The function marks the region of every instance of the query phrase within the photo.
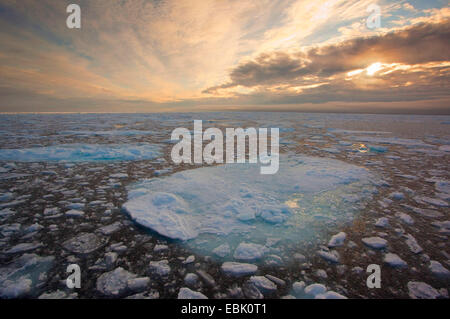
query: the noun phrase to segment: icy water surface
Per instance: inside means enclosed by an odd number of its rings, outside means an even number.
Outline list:
[[[448,298],[450,258],[448,239],[450,232],[449,208],[450,192],[450,116],[436,116],[269,113],[185,113],[177,114],[24,114],[0,115],[0,298],[30,297],[35,298],[170,298],[195,296],[198,292],[209,298],[372,298]],[[280,127],[280,171],[275,175],[261,176],[258,166],[233,164],[217,166],[174,165],[170,158],[172,129],[179,127],[193,129],[193,119],[202,119],[204,127]],[[67,265],[77,263],[83,271],[82,289],[70,291],[65,284]],[[382,269],[382,288],[368,290],[366,269],[369,264],[379,264]]]

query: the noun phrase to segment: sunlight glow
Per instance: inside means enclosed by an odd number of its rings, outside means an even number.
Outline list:
[[[363,69],[356,69],[358,70],[351,71],[347,73],[347,76],[350,76],[351,78],[351,76],[359,74],[363,72],[365,70]]]
[[[382,64],[379,62],[377,62],[372,64],[368,67],[367,67],[366,71],[369,76],[372,76],[377,72],[382,69]]]

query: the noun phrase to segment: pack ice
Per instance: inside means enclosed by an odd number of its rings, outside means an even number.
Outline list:
[[[49,161],[54,162],[70,162],[113,161],[129,161],[151,159],[158,157],[161,153],[161,149],[159,145],[144,143],[136,143],[134,144],[66,144],[41,147],[18,149],[0,149],[0,161],[36,162],[45,162]]]
[[[375,187],[373,182],[375,177],[365,168],[330,159],[288,155],[280,155],[280,169],[277,174],[269,176],[259,174],[259,164],[228,164],[220,166],[206,167],[180,172],[161,178],[154,178],[141,181],[129,187],[128,200],[123,206],[124,210],[138,224],[169,238],[180,240],[198,252],[228,259],[240,260],[240,256],[245,256],[246,261],[261,259],[266,254],[276,251],[281,254],[286,253],[285,248],[294,243],[317,240],[317,235],[329,228],[352,220],[353,215],[370,199]],[[218,247],[229,245],[225,253],[216,254]]]

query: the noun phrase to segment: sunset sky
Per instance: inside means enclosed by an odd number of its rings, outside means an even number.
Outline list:
[[[450,10],[448,1],[427,1],[253,0],[120,0],[0,0],[0,112],[143,112],[239,110],[268,110],[433,113],[450,113]],[[81,29],[68,29],[66,8],[71,2],[81,6]],[[370,14],[367,9],[373,2],[381,6],[381,28],[367,29],[366,21]]]

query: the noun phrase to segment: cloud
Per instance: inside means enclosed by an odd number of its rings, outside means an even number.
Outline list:
[[[315,83],[332,76],[348,72],[352,70],[365,68],[374,62],[391,63],[396,63],[412,65],[434,62],[450,61],[450,19],[439,23],[425,23],[413,26],[406,29],[377,36],[356,38],[335,44],[312,48],[294,53],[289,53],[280,51],[261,54],[253,60],[244,62],[235,67],[229,74],[231,81],[218,86],[208,88],[203,93],[213,93],[221,89],[227,89],[239,86],[252,87],[262,85],[277,84],[308,83],[312,77]]]
[[[82,30],[71,30],[66,27],[66,7],[71,0],[0,0],[0,110],[54,111],[119,110],[121,105],[123,111],[159,111],[211,105],[234,105],[304,103],[317,103],[329,101],[407,99],[408,94],[420,100],[445,96],[442,91],[448,87],[448,66],[440,62],[448,61],[448,33],[449,8],[434,8],[422,10],[414,3],[415,11],[406,3],[387,0],[379,1],[383,13],[382,30],[366,30],[367,7],[374,0],[240,0],[201,1],[183,0],[78,0],[82,15]],[[380,70],[370,77],[363,70],[376,61],[382,63]],[[402,30],[408,22],[425,24]],[[356,69],[357,75],[346,75]]]

